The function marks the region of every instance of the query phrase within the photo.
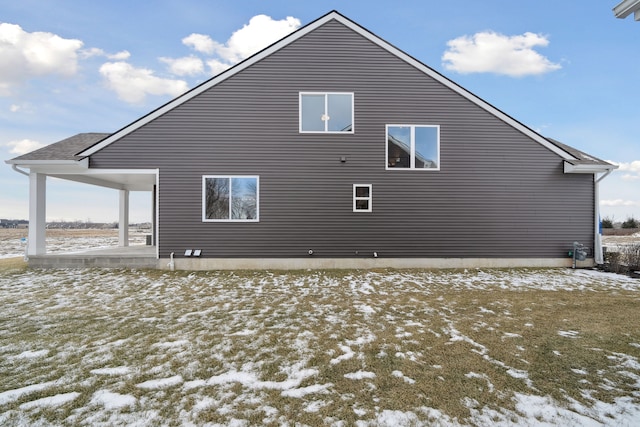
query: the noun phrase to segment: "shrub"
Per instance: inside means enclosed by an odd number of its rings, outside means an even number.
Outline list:
[[[627,228],[625,229],[632,228],[638,228],[638,222],[634,217],[630,217],[622,223],[622,228]]]
[[[609,229],[614,228],[613,221],[614,220],[608,217],[606,217],[601,220],[601,222],[602,228],[606,228]]]
[[[619,247],[619,251],[607,253],[607,262],[609,266],[609,271],[626,274],[631,274],[636,271],[640,271],[640,243],[634,243],[632,244],[626,245]]]

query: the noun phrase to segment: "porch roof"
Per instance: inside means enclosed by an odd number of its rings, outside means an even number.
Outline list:
[[[81,133],[17,157],[6,162],[10,164],[26,164],[35,161],[78,161],[84,158],[77,155],[89,147],[109,136],[109,133]]]
[[[595,157],[575,148],[560,142],[551,138],[547,138],[550,142],[572,155],[575,159],[564,159],[565,168],[564,166],[565,173],[593,173],[608,172],[617,169],[618,166]]]
[[[156,183],[157,170],[137,169],[94,169],[89,167],[88,156],[80,156],[79,154],[112,134],[106,133],[81,133],[9,160],[5,163],[13,165],[14,169],[20,167],[27,168],[34,172],[42,173],[49,176],[72,181],[116,189],[138,191],[150,191]],[[20,173],[27,173],[17,169]]]

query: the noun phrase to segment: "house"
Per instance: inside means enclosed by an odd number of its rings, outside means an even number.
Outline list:
[[[153,199],[153,265],[159,268],[211,269],[224,268],[317,268],[525,266],[571,266],[567,253],[577,241],[591,249],[586,265],[601,261],[598,239],[598,182],[616,167],[538,133],[337,12],[333,11],[112,134],[83,133],[6,162],[30,177],[30,261],[39,266],[47,259],[44,229],[47,175],[117,189],[120,194],[120,245],[127,245],[128,201],[130,191],[147,191]]]

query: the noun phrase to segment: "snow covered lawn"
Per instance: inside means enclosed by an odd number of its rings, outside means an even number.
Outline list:
[[[174,272],[111,270],[29,270],[0,268],[0,425],[37,426],[62,425],[131,425],[320,426],[519,425],[640,426],[640,281],[617,275],[564,269],[544,270],[386,271],[240,272]]]

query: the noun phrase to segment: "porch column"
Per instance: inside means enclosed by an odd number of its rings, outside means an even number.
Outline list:
[[[595,229],[594,233],[595,237],[594,246],[594,260],[595,264],[600,265],[604,264],[604,257],[602,245],[602,238],[601,221],[599,207],[599,179],[597,179],[597,174],[594,174],[594,217]]]
[[[157,188],[154,184],[151,196],[152,196],[152,206],[151,225],[152,241],[152,245],[157,246],[157,232],[156,228],[157,220],[156,222],[157,209],[156,198],[157,192]]]
[[[27,255],[42,255],[46,253],[46,175],[39,173],[29,172],[29,217],[28,244]]]
[[[119,190],[119,246],[129,246],[129,235],[128,231],[129,223],[129,190]]]

